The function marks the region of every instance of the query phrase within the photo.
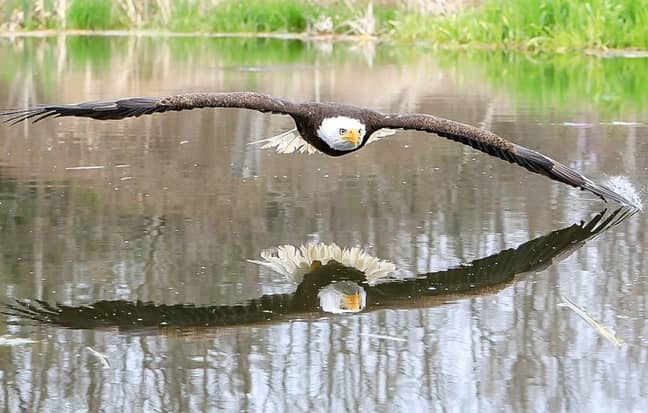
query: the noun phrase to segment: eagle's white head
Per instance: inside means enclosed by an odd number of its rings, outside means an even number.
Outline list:
[[[364,139],[366,131],[366,127],[360,120],[343,116],[332,117],[324,118],[320,126],[317,130],[318,137],[328,144],[330,148],[339,151],[349,151],[358,148],[362,143]]]

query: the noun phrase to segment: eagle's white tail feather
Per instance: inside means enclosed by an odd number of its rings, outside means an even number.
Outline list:
[[[288,154],[296,152],[305,153],[311,155],[319,152],[316,148],[304,140],[299,134],[296,128],[292,129],[274,136],[248,143],[251,145],[261,145],[261,149],[275,148],[276,152],[282,154]],[[384,137],[395,134],[395,130],[391,129],[380,129],[372,134],[366,143],[369,144],[377,141]]]

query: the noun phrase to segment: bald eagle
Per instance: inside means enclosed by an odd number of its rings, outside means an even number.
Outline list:
[[[74,116],[105,120],[113,120],[171,111],[179,111],[200,108],[239,108],[292,116],[301,137],[320,151],[332,156],[341,156],[355,151],[363,147],[374,133],[384,128],[414,130],[436,134],[523,167],[530,171],[560,182],[591,192],[605,201],[614,201],[624,205],[633,205],[627,199],[607,187],[595,183],[575,170],[540,153],[508,141],[489,131],[458,122],[426,114],[387,114],[350,105],[331,103],[297,103],[282,99],[252,92],[233,92],[229,93],[205,93],[183,94],[164,97],[136,97],[61,105],[44,105],[18,110],[8,110],[0,112],[0,116],[13,124],[29,119],[37,122],[49,117]]]

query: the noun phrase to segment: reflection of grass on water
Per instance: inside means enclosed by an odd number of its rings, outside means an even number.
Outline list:
[[[19,74],[33,71],[32,66],[37,65],[39,69],[39,76],[43,73],[52,72],[57,60],[57,55],[63,53],[69,59],[67,62],[79,67],[88,65],[99,70],[116,59],[130,62],[132,67],[143,66],[141,59],[151,59],[152,55],[157,59],[169,58],[176,62],[206,62],[215,67],[222,64],[236,66],[263,65],[314,64],[319,51],[311,44],[296,40],[282,40],[263,38],[256,38],[154,37],[66,36],[65,41],[65,51],[59,49],[55,38],[23,38],[17,48],[15,44],[0,42],[0,61],[9,61],[13,64],[0,66],[0,72],[8,83]],[[342,59],[364,59],[357,53],[353,53],[345,44],[338,44],[327,51],[326,61],[332,62]],[[392,53],[378,53],[379,59],[393,61]]]
[[[104,37],[90,37],[82,36],[66,38],[66,48],[71,60],[75,65],[82,66],[89,63],[96,67],[109,64],[112,54],[112,49],[120,45],[127,45],[123,39],[115,39]]]
[[[311,61],[316,56],[316,51],[306,47],[306,44],[300,41],[286,41],[271,39],[200,39],[170,38],[166,41],[172,51],[173,58],[179,61],[190,59],[199,55],[216,57],[220,62],[241,66],[245,65],[262,63],[269,64],[289,64],[297,62]]]
[[[306,65],[314,64],[321,53],[309,43],[268,39],[174,38],[85,37],[69,36],[65,39],[65,52],[58,50],[56,39],[22,39],[19,49],[8,43],[0,43],[0,60],[13,62],[0,68],[0,74],[8,85],[38,67],[38,81],[48,89],[56,81],[57,65],[61,63],[58,55],[62,53],[67,57],[67,64],[77,68],[88,66],[98,72],[111,69],[113,61],[125,62],[128,66],[141,68],[143,77],[155,76],[152,71],[149,75],[145,69],[151,66],[151,60],[170,59],[176,62],[191,62],[195,65],[221,66]],[[648,84],[648,59],[600,58],[577,55],[536,55],[532,57],[502,52],[424,52],[420,55],[432,55],[438,63],[459,77],[469,72],[466,68],[474,67],[489,84],[523,100],[527,103],[547,107],[591,107],[610,116],[621,113],[642,111],[644,107],[643,85]],[[417,61],[420,57],[410,49],[383,46],[377,48],[373,64]],[[343,44],[336,44],[320,62],[363,60],[362,56]]]
[[[450,68],[459,64],[477,67],[489,84],[523,100],[527,103],[547,107],[565,108],[575,105],[593,108],[610,117],[620,113],[642,111],[645,106],[645,89],[643,85],[648,84],[648,59],[611,58],[607,59],[577,55],[541,55],[531,58],[524,55],[499,52],[476,52],[471,54],[443,53],[436,54],[443,66]]]

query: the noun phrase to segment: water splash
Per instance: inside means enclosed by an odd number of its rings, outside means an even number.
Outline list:
[[[642,191],[638,190],[634,184],[630,181],[628,177],[624,176],[613,176],[608,179],[605,184],[608,188],[618,193],[624,197],[631,202],[633,206],[643,212],[643,203],[641,195]]]

